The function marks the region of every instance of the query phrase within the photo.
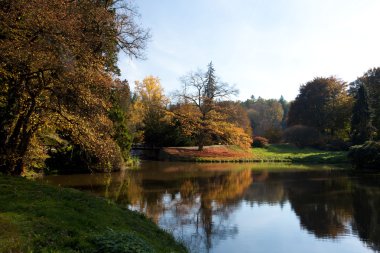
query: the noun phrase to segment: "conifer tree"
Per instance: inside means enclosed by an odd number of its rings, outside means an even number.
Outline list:
[[[357,91],[355,103],[353,108],[353,112],[351,124],[351,136],[353,144],[361,144],[368,140],[371,140],[375,132],[375,128],[372,124],[372,114],[371,109],[369,103],[369,99],[367,89],[365,85],[361,85]]]
[[[208,69],[205,76],[206,80],[205,96],[206,97],[211,100],[213,99],[215,91],[216,80],[215,73],[214,75],[215,70],[211,61],[208,65]]]

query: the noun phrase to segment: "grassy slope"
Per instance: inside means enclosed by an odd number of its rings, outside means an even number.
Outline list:
[[[255,148],[248,150],[243,150],[235,146],[216,146],[206,147],[204,151],[197,151],[196,148],[167,148],[163,150],[165,159],[169,160],[186,161],[209,162],[281,162],[304,163],[347,163],[347,152],[341,151],[326,151],[309,148],[299,148],[285,144],[271,145],[267,148]]]
[[[186,252],[183,246],[177,243],[171,236],[160,229],[152,222],[140,214],[127,210],[105,200],[75,190],[52,187],[24,179],[5,176],[0,176],[0,252],[126,252]]]

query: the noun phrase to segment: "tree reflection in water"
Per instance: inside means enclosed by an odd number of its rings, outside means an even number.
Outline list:
[[[240,170],[242,171],[223,173],[214,173],[200,178],[194,177],[179,180],[162,182],[163,184],[152,184],[160,187],[153,189],[147,189],[138,203],[131,203],[131,208],[145,213],[159,224],[172,232],[194,252],[201,252],[211,248],[213,243],[228,236],[232,236],[238,232],[237,226],[229,223],[229,215],[239,203],[245,191],[252,184],[251,170]],[[162,185],[167,185],[163,189]]]
[[[380,251],[380,175],[354,175],[350,172],[339,170],[301,170],[297,171],[281,170],[272,171],[264,170],[255,171],[244,165],[201,165],[157,165],[153,168],[148,168],[137,171],[131,171],[122,173],[51,177],[45,179],[55,184],[88,190],[104,196],[130,208],[144,213],[161,226],[170,231],[178,238],[184,242],[192,252],[207,252],[221,240],[236,236],[239,232],[239,224],[234,224],[233,214],[237,213],[243,202],[252,207],[258,205],[284,206],[288,202],[299,220],[301,227],[311,233],[317,238],[329,238],[335,240],[349,234],[353,234],[359,237],[368,247],[375,251]]]
[[[358,180],[358,183],[353,194],[353,229],[364,242],[371,248],[376,251],[380,252],[380,189],[379,184],[380,176],[369,178],[369,182],[370,181],[374,182],[372,184],[368,184],[368,178],[366,180],[362,178]]]

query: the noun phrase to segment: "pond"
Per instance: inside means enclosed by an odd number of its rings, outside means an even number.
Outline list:
[[[329,166],[312,166],[273,164],[204,164],[157,162],[143,162],[140,169],[107,174],[46,176],[44,180],[51,184],[75,188],[108,198],[131,209],[144,213],[161,227],[171,233],[186,245],[191,252],[346,252],[380,252],[380,174],[370,174],[360,175],[351,171]]]

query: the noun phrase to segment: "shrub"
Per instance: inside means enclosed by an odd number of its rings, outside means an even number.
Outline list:
[[[351,146],[348,156],[355,168],[360,169],[376,169],[380,170],[380,142],[368,141],[361,145]]]
[[[285,142],[291,143],[297,146],[298,147],[304,147],[309,146],[314,147],[318,147],[323,144],[323,139],[321,135],[318,130],[312,127],[310,127],[302,125],[295,125],[285,130],[284,133],[283,137]]]
[[[263,148],[267,147],[269,142],[266,138],[259,136],[253,138],[252,147],[257,148]]]

